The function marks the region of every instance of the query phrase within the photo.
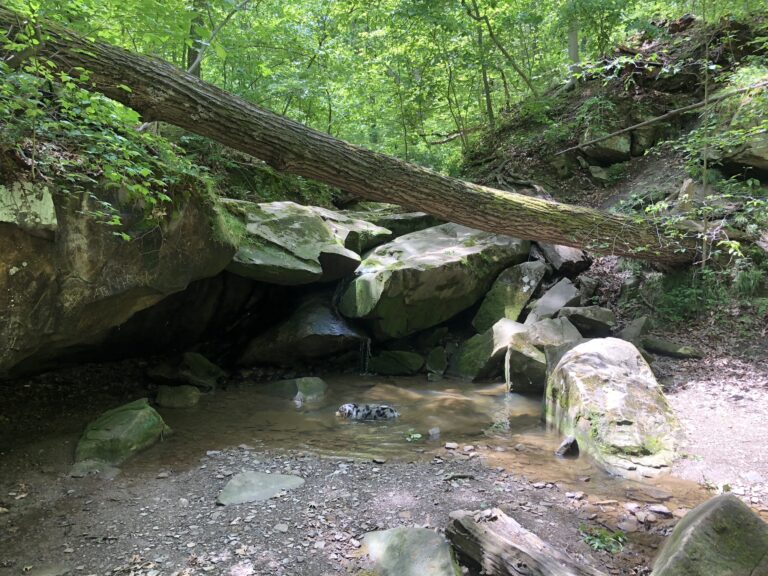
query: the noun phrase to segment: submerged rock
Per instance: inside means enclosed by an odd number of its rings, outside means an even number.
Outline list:
[[[221,505],[230,505],[260,502],[269,499],[283,491],[294,489],[304,484],[304,479],[298,476],[279,474],[271,474],[249,471],[237,474],[226,484],[217,498],[217,503]]]
[[[565,434],[575,436],[581,449],[591,453],[599,465],[611,473],[627,477],[653,476],[669,468],[676,454],[681,433],[679,425],[649,367],[637,349],[630,343],[614,338],[592,339],[578,345],[562,357],[548,379],[545,401],[546,422]]]
[[[172,386],[163,385],[159,387],[156,402],[158,406],[172,408],[183,408],[192,407],[198,404],[201,394],[199,388],[190,385]]]
[[[105,412],[93,422],[88,425],[78,443],[75,454],[75,461],[93,460],[115,465],[122,463],[135,453],[152,445],[170,430],[165,424],[161,416],[150,406],[146,397]]]
[[[378,339],[391,339],[406,336],[436,325],[452,317],[473,304],[481,297],[500,270],[527,257],[529,242],[479,231],[455,224],[446,224],[403,236],[370,252],[357,270],[355,278],[344,289],[339,301],[339,311],[347,317],[366,320]]]
[[[768,574],[768,525],[734,495],[725,494],[713,498],[687,513],[667,540],[655,561],[652,576],[755,576]]]
[[[328,387],[326,382],[320,378],[316,377],[304,377],[300,378],[281,380],[261,385],[259,390],[268,395],[290,399],[305,401],[313,401],[322,399],[325,395]]]
[[[483,332],[493,326],[498,320],[505,318],[515,321],[519,319],[521,312],[538,287],[546,272],[546,264],[539,261],[533,261],[520,264],[503,271],[497,278],[489,291],[486,295],[472,322],[473,325],[478,332]]]
[[[277,202],[258,204],[245,201],[227,200],[225,206],[244,225],[244,235],[239,248],[227,269],[232,272],[254,280],[281,285],[298,285],[316,282],[326,282],[336,280],[354,271],[360,262],[359,255],[346,247],[331,227],[313,208],[299,205],[292,202]]]
[[[459,576],[461,572],[453,557],[451,547],[445,539],[434,531],[424,528],[397,527],[392,529],[367,533],[363,539],[363,548],[372,562],[374,572],[381,576]]]
[[[424,358],[416,352],[387,350],[389,351],[383,351],[369,360],[368,367],[369,372],[382,375],[410,375],[418,373],[424,365]]]
[[[272,363],[284,365],[294,365],[298,360],[309,361],[315,360],[358,348],[367,337],[364,333],[353,327],[335,311],[331,303],[330,294],[321,294],[308,297],[298,305],[289,317],[251,340],[238,360],[238,364]]]

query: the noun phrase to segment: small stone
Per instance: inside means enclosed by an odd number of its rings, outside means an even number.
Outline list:
[[[321,550],[322,550],[325,548],[326,542],[324,541],[316,541],[314,544],[314,549]]]
[[[454,442],[446,442],[444,446],[446,450],[455,450],[459,447],[458,443]]]
[[[157,474],[156,478],[159,479],[165,479],[170,477],[170,473],[168,472],[161,472]]]
[[[0,507],[0,514],[5,514],[9,512],[9,509],[4,507]]]
[[[649,512],[649,513],[646,514],[645,521],[646,523],[651,524],[657,522],[658,518],[655,514]]]
[[[686,515],[690,510],[687,508],[678,508],[673,511],[673,516],[680,519],[686,516]]]
[[[273,528],[277,531],[283,533],[287,533],[289,529],[289,527],[287,524],[281,523],[282,524],[278,524]]]
[[[581,491],[576,491],[578,492],[566,492],[566,498],[572,499],[575,500],[581,500],[585,497],[585,493]]]
[[[671,517],[672,513],[666,506],[659,504],[649,506],[648,511],[658,516],[665,517]]]
[[[193,542],[188,542],[186,545],[186,547],[191,549],[197,545],[197,543]]]
[[[67,554],[70,554],[74,552],[74,549],[70,547],[66,547],[63,552]]]
[[[465,445],[463,448],[463,450],[466,454],[475,450],[475,446],[471,445]]]
[[[179,498],[179,505],[182,507],[187,507],[189,504],[189,500],[185,498],[181,497],[183,498]]]
[[[622,531],[626,533],[631,533],[636,532],[641,528],[636,518],[630,517],[618,523],[617,528]]]
[[[386,458],[376,457],[372,459],[372,462],[376,464],[384,464],[388,461],[387,460]]]
[[[546,482],[536,482],[532,484],[533,488],[537,489],[541,489],[546,488],[547,484]]]

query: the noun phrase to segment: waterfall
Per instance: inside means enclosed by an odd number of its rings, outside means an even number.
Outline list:
[[[504,373],[507,392],[508,393],[512,392],[511,369],[510,365],[511,363],[511,349],[512,348],[508,347],[505,354],[504,365]]]

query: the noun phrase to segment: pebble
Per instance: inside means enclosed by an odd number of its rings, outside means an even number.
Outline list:
[[[472,452],[475,450],[475,446],[471,445],[466,445],[463,447],[463,451],[466,453]]]
[[[536,482],[532,484],[533,488],[538,489],[542,489],[547,487],[547,483],[545,482]]]
[[[165,479],[170,477],[170,473],[168,472],[161,472],[157,474],[156,478],[159,479]]]
[[[577,500],[581,500],[585,497],[585,493],[581,491],[576,491],[578,492],[566,492],[565,496],[570,499]]]
[[[288,532],[289,528],[288,524],[282,523],[281,524],[277,524],[274,528],[275,530],[279,532],[284,533]]]
[[[459,446],[458,443],[454,442],[446,442],[444,447],[448,450],[454,450],[458,449]]]

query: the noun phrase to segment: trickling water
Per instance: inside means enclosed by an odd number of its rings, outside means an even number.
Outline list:
[[[360,370],[362,374],[368,374],[368,369],[369,361],[371,357],[371,338],[365,338],[360,345]]]
[[[512,392],[511,369],[511,348],[508,347],[505,354],[504,367],[504,373],[507,392],[510,393]]]

